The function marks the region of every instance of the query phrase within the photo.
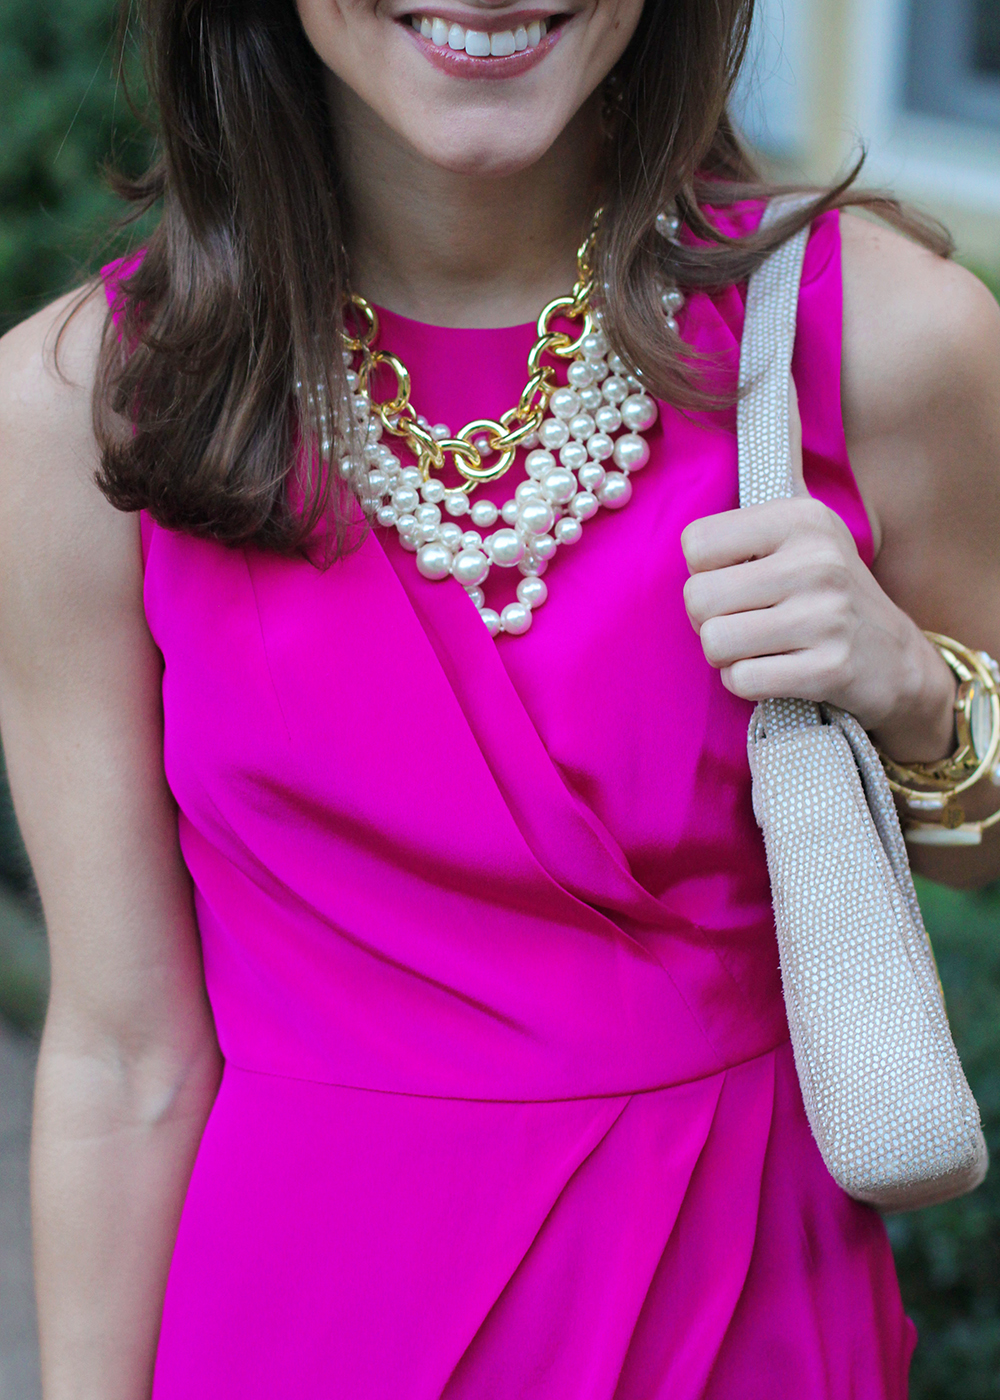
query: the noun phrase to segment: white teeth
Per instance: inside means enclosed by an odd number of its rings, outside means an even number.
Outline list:
[[[537,46],[548,31],[548,20],[533,21],[527,25],[491,34],[481,31],[467,30],[460,25],[435,16],[413,15],[409,17],[412,27],[438,47],[448,47],[454,51],[464,51],[471,57],[505,57]]]

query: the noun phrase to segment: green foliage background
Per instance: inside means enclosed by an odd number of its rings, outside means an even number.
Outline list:
[[[112,0],[48,0],[44,6],[24,0],[0,0],[0,331],[25,316],[55,294],[79,283],[85,272],[142,236],[142,230],[107,232],[122,210],[100,179],[99,168],[112,152],[127,171],[142,168],[149,142],[126,103],[114,57]],[[912,1376],[912,1400],[1000,1400],[1000,1170],[971,1198],[888,1222],[905,1298],[922,1334]],[[965,896],[922,884],[921,897],[936,949],[957,1041],[983,1112],[994,1157],[1000,1155],[1000,888]],[[37,1031],[45,1004],[46,962],[43,930],[3,776],[0,772],[0,1012],[25,1031]]]

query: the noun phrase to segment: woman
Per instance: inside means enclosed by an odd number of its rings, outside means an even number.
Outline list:
[[[749,0],[579,0],[527,9],[517,1],[290,0],[147,0],[145,25],[160,116],[162,162],[132,196],[165,208],[143,257],[113,269],[81,303],[59,301],[3,341],[0,711],[10,772],[52,939],[53,991],[39,1067],[33,1175],[45,1398],[455,1397],[902,1398],[912,1345],[881,1220],[834,1186],[809,1135],[787,1039],[764,857],[750,804],[744,740],[752,700],[779,694],[828,699],[853,711],[895,759],[932,762],[952,750],[954,680],[921,626],[1000,653],[1000,313],[934,233],[895,214],[913,238],[838,212],[844,189],[758,237],[764,196],[723,115],[752,9]],[[810,220],[794,370],[803,438],[801,497],[737,513],[734,390],[746,277],[769,247]],[[567,435],[529,422],[542,380],[505,426],[524,437],[508,471],[457,502],[458,469],[499,463],[486,425],[520,402],[540,308],[582,281],[552,330],[578,331],[592,264],[600,322],[561,423],[634,401],[585,427],[590,496],[560,533],[536,482]],[[995,838],[976,848],[923,852],[920,868],[961,885],[1000,872]],[[355,349],[341,357],[344,292],[380,308],[375,348],[399,360],[363,378],[364,306],[346,314]],[[441,579],[441,549],[498,566]],[[442,490],[411,476],[415,442]],[[389,406],[380,437],[362,388]]]

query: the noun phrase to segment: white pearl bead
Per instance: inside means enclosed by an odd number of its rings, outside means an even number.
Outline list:
[[[527,577],[532,577],[541,576],[546,570],[548,566],[547,561],[542,559],[538,559],[532,554],[528,554],[517,566],[520,573]]]
[[[545,473],[556,465],[555,458],[551,452],[541,448],[537,448],[528,453],[525,460],[525,469],[529,477],[539,480]]]
[[[605,470],[598,462],[590,461],[581,468],[578,474],[578,480],[581,487],[588,492],[597,492],[603,484],[605,477]]]
[[[552,527],[555,518],[552,506],[546,501],[539,499],[533,499],[525,502],[520,510],[518,518],[520,524],[527,532],[533,535],[540,535],[549,531]]]
[[[415,489],[419,489],[422,480],[418,469],[413,467],[408,467],[401,472],[400,481],[403,486]]]
[[[569,430],[566,423],[556,418],[546,418],[540,426],[538,431],[539,441],[545,449],[558,450],[569,440]]]
[[[486,544],[489,549],[493,562],[502,567],[511,567],[518,563],[525,553],[525,544],[519,535],[512,529],[501,529],[487,539]]]
[[[572,498],[576,490],[576,483],[571,470],[557,467],[546,473],[541,483],[544,494],[548,500],[557,504],[563,504]]]
[[[592,366],[583,359],[572,362],[567,370],[567,378],[571,387],[578,391],[587,387],[593,382],[594,375]]]
[[[599,502],[596,496],[589,491],[582,491],[575,496],[569,505],[569,510],[572,516],[580,520],[586,520],[592,518],[599,508]]]
[[[599,385],[595,384],[581,391],[580,390],[581,407],[583,411],[592,415],[599,409],[603,402],[603,397]]]
[[[359,380],[357,374],[354,370],[349,368],[346,372],[346,380],[347,386],[352,395],[356,391]]]
[[[627,372],[627,368],[624,362],[617,353],[613,352],[607,356],[607,364],[612,375],[617,376],[624,376]]]
[[[450,551],[440,543],[432,542],[423,544],[418,551],[416,560],[417,568],[423,577],[433,580],[439,580],[447,576],[451,569],[452,563],[452,557]]]
[[[531,608],[522,603],[510,603],[504,607],[500,615],[500,624],[503,631],[509,634],[517,636],[526,633],[531,626],[532,620]]]
[[[454,552],[463,546],[464,539],[461,528],[452,522],[445,522],[438,527],[435,537],[450,550]]]
[[[593,434],[595,427],[594,420],[590,414],[580,412],[569,423],[570,433],[573,438],[583,441]]]
[[[602,394],[606,402],[618,405],[628,396],[628,384],[624,378],[614,375],[603,382],[602,387]]]
[[[526,606],[533,609],[542,605],[548,596],[548,587],[540,577],[524,577],[517,586],[516,592],[518,600]]]
[[[632,486],[628,477],[619,473],[613,472],[608,474],[598,496],[601,504],[610,509],[617,509],[622,507],[630,500],[632,493]]]
[[[429,504],[423,504],[417,506],[413,511],[414,516],[420,526],[436,528],[441,522],[441,512],[437,505]]]
[[[406,536],[416,538],[419,528],[417,521],[412,514],[405,513],[397,515],[396,527],[401,537]]]
[[[467,594],[476,607],[482,609],[485,597],[483,590],[478,587],[467,588]]]
[[[655,227],[658,234],[669,241],[675,241],[680,228],[680,218],[674,214],[663,212],[656,215]]]
[[[552,535],[545,534],[534,537],[532,541],[532,553],[540,560],[550,560],[556,552],[556,542]]]
[[[464,549],[455,556],[451,566],[451,570],[454,576],[459,582],[467,587],[474,587],[482,583],[489,573],[489,561],[484,553],[478,550],[470,549]]]
[[[487,499],[481,499],[471,504],[470,515],[474,525],[480,528],[487,528],[494,524],[499,514],[498,509],[494,502]]]
[[[567,443],[559,452],[559,459],[563,466],[570,470],[574,470],[583,465],[588,459],[587,449],[584,443],[574,440]]]
[[[532,480],[527,480],[519,483],[515,491],[515,499],[520,506],[525,500],[533,498],[538,499],[542,494],[542,488],[539,482]]]
[[[504,522],[509,525],[513,525],[517,519],[518,509],[518,503],[513,499],[505,502],[501,509],[500,514]]]
[[[448,514],[457,517],[468,513],[469,505],[467,496],[462,491],[454,491],[446,494],[444,502]]]
[[[583,337],[580,348],[587,359],[601,359],[608,351],[608,342],[603,332],[598,330],[589,333]]]
[[[620,410],[623,423],[632,432],[640,432],[648,430],[656,421],[658,414],[657,407],[653,399],[644,394],[635,394],[627,398],[622,404]]]
[[[608,435],[603,433],[595,433],[588,440],[586,445],[589,456],[595,461],[603,462],[613,455],[614,443]]]
[[[579,413],[580,405],[579,397],[573,389],[565,387],[554,391],[549,401],[549,411],[558,419],[567,421]]]
[[[416,552],[420,546],[420,541],[415,536],[399,534],[399,542],[402,548],[409,552]]]
[[[381,507],[377,514],[377,521],[379,525],[388,527],[394,525],[397,519],[397,512],[394,506],[389,505]]]
[[[684,294],[677,287],[671,287],[664,290],[661,295],[661,303],[665,311],[672,316],[682,309],[685,304]]]
[[[616,464],[625,471],[638,471],[647,464],[650,454],[649,445],[645,439],[635,434],[627,434],[618,438],[614,446],[613,458]]]
[[[494,609],[480,608],[480,615],[490,634],[495,637],[501,631],[501,622],[499,614]]]
[[[579,520],[571,516],[567,516],[557,522],[554,533],[557,543],[563,545],[577,543],[582,535],[582,526]]]
[[[674,334],[679,334],[679,326],[677,320],[672,316],[667,316],[665,322],[666,325],[669,331]]]
[[[460,534],[460,547],[467,549],[480,549],[482,546],[482,536],[477,530],[469,530]],[[459,527],[451,526],[450,528],[456,529]]]
[[[599,431],[605,434],[612,434],[620,428],[622,422],[619,410],[614,405],[606,404],[598,409],[594,415],[596,425]]]
[[[377,470],[373,470],[368,472],[366,480],[367,482],[367,489],[370,495],[376,497],[380,497],[384,495],[388,486],[388,482],[384,472]]]
[[[445,493],[445,486],[438,480],[431,478],[422,484],[420,491],[425,501],[432,504],[437,504],[444,500]]]
[[[392,503],[401,514],[414,514],[419,504],[419,497],[416,491],[410,486],[400,486],[393,492]]]
[[[401,473],[401,463],[399,458],[386,444],[379,444],[378,455],[378,465],[387,475],[398,479]]]
[[[368,418],[370,410],[370,402],[367,395],[360,394],[353,397],[352,410],[357,421],[361,422]]]
[[[441,423],[432,426],[431,431],[431,436],[437,441],[448,439],[452,436],[450,429],[447,424]]]

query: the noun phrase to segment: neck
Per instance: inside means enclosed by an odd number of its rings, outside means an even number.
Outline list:
[[[347,238],[352,288],[373,302],[414,319],[441,326],[492,327],[534,321],[545,302],[569,291],[576,277],[576,249],[585,236],[597,202],[601,136],[597,104],[586,104],[540,161],[524,171],[486,178],[445,170],[422,157],[384,125],[351,90],[336,82],[330,91],[348,214]]]

